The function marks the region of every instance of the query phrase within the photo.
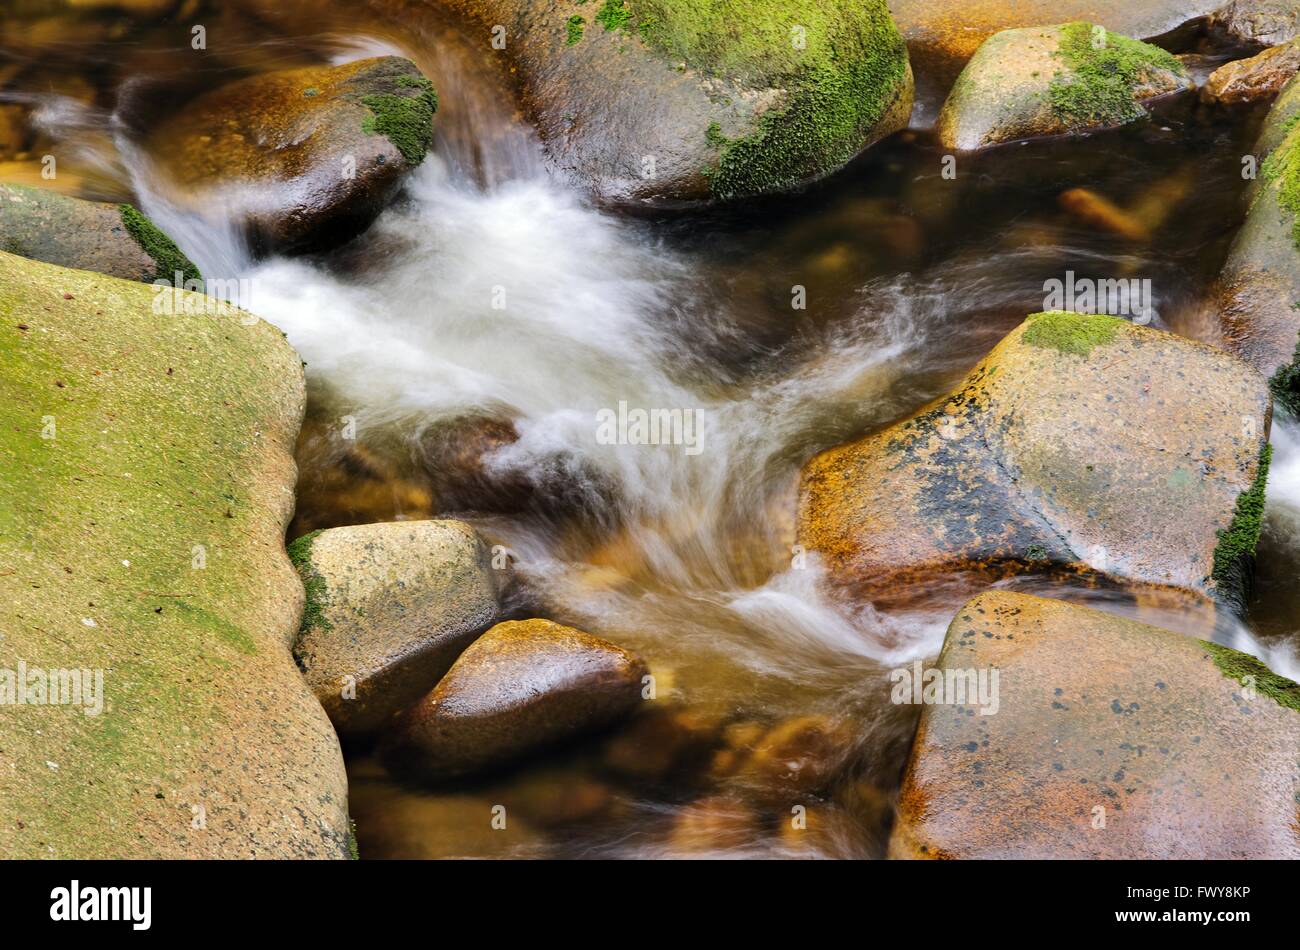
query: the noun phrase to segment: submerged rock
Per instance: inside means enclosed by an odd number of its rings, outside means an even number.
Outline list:
[[[946,678],[937,703],[925,704],[903,785],[890,851],[893,857],[952,858],[1300,858],[1300,825],[1296,821],[1300,787],[1300,686],[1275,674],[1252,656],[1108,613],[1021,594],[993,590],[964,605],[950,626],[936,670]],[[997,712],[983,716],[968,691],[963,702],[956,684],[983,675],[990,695],[996,673]]]
[[[1231,348],[1268,378],[1275,398],[1294,414],[1300,414],[1300,260],[1300,129],[1295,116],[1300,115],[1300,84],[1293,80],[1286,86],[1271,111],[1255,149],[1255,159],[1260,163],[1257,182],[1251,191],[1248,214],[1231,247],[1219,281],[1218,295],[1223,331]]]
[[[92,271],[123,279],[150,283],[161,278],[173,284],[202,279],[198,270],[169,237],[133,206],[88,201],[37,188],[0,183],[0,251],[60,266]]]
[[[1195,87],[1184,66],[1167,51],[1081,21],[1063,25],[1009,30],[994,35],[981,46],[957,80],[939,116],[937,131],[941,145],[952,150],[973,150],[1026,139],[1114,128],[1147,117],[1146,102]]]
[[[384,747],[385,758],[402,771],[437,781],[506,764],[555,742],[607,726],[629,712],[640,701],[645,664],[635,656],[602,639],[547,620],[533,619],[498,624],[468,647],[433,690],[400,718]]]
[[[347,784],[337,738],[289,654],[303,589],[283,550],[283,530],[293,506],[293,444],[305,400],[301,361],[279,332],[264,322],[244,324],[237,315],[155,315],[152,287],[0,254],[0,551],[0,669],[80,670],[85,688],[102,675],[98,711],[83,692],[80,705],[9,706],[0,718],[0,851],[13,858],[345,857],[348,849]]]
[[[1201,91],[1202,100],[1223,105],[1241,105],[1267,102],[1276,97],[1282,89],[1300,70],[1300,43],[1292,42],[1260,53],[1247,59],[1230,62],[1217,69],[1210,75]]]
[[[422,162],[430,145],[437,97],[431,84],[408,59],[389,56],[361,60],[338,66],[315,66],[257,75],[225,85],[192,101],[176,117],[151,130],[146,145],[171,185],[170,201],[201,216],[219,215],[242,224],[256,250],[290,253],[320,249],[339,244],[366,229],[391,198],[406,174]]]
[[[547,0],[453,0],[452,6],[487,27],[504,25],[507,54],[518,77],[525,107],[535,120],[553,164],[608,202],[670,205],[736,198],[788,189],[835,171],[863,149],[907,124],[912,102],[912,80],[905,47],[883,0],[752,0],[728,5],[690,4],[675,0],[593,0],[588,4]]]
[[[1294,0],[1233,0],[1211,15],[1208,22],[1210,30],[1238,43],[1270,47],[1288,43],[1300,37],[1300,5]]]
[[[308,596],[294,653],[306,678],[341,736],[350,739],[365,738],[429,690],[474,637],[501,618],[501,596],[509,571],[494,569],[490,548],[471,526],[459,521],[421,521],[347,526],[314,532],[294,541],[288,552],[302,576]]]
[[[1270,399],[1263,379],[1237,358],[1212,347],[1109,316],[1046,312],[1031,317],[1002,341],[952,393],[931,403],[908,421],[814,457],[804,468],[799,509],[799,543],[823,556],[832,579],[864,596],[885,597],[938,573],[972,569],[996,576],[1059,566],[1100,571],[1130,580],[1231,596],[1240,589],[1243,570],[1258,537],[1267,467]]]

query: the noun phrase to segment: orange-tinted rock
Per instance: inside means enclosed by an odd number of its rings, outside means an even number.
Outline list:
[[[925,704],[904,783],[889,853],[896,857],[961,858],[1300,858],[1300,762],[1300,686],[1271,673],[1252,658],[1184,635],[1060,601],[997,591],[978,596],[959,611],[949,630],[937,669],[998,675],[996,713],[983,716],[973,704]],[[1254,677],[1252,690],[1238,679],[1243,673]]]
[[[983,570],[995,575],[1059,567],[1100,571],[1132,581],[1179,587],[1203,594],[1234,592],[1237,566],[1220,546],[1220,535],[1240,525],[1237,500],[1256,485],[1269,428],[1271,402],[1263,379],[1241,361],[1212,347],[1112,317],[1051,313],[1035,315],[1006,337],[952,393],[935,401],[905,422],[813,458],[804,468],[799,515],[799,542],[822,556],[832,580],[865,597],[883,597],[900,587],[957,570]],[[1259,524],[1241,548],[1252,550]]]
[[[1202,99],[1224,105],[1241,105],[1267,102],[1275,98],[1300,69],[1300,44],[1292,42],[1287,44],[1266,50],[1250,58],[1227,63],[1211,73],[1201,91]]]
[[[545,619],[499,623],[469,646],[433,690],[398,719],[384,746],[385,759],[401,771],[436,781],[507,764],[554,743],[608,726],[631,711],[641,700],[642,678],[648,672],[642,660],[602,639]]]

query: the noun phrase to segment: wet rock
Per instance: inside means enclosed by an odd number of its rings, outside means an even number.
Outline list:
[[[1240,44],[1270,47],[1288,43],[1300,37],[1300,6],[1293,0],[1233,0],[1211,15],[1208,22],[1210,31]]]
[[[123,279],[151,283],[158,278],[173,283],[202,279],[197,268],[162,231],[134,207],[82,200],[49,191],[13,184],[0,184],[0,250],[46,263],[101,273]]]
[[[982,716],[971,704],[925,704],[905,779],[889,853],[896,857],[961,858],[1297,858],[1300,854],[1296,803],[1300,788],[1300,686],[1270,672],[1257,660],[1229,649],[1112,614],[1027,595],[996,591],[980,595],[957,612],[937,666],[946,675],[998,672],[998,712]]]
[[[294,653],[307,681],[344,739],[365,738],[428,691],[474,637],[501,618],[501,595],[508,574],[493,567],[490,548],[471,526],[458,521],[421,521],[361,525],[328,529],[298,538],[288,549],[307,589],[307,601]]]
[[[643,712],[632,720],[605,745],[604,764],[617,775],[640,781],[660,781],[696,777],[705,771],[721,738],[721,724],[714,718],[683,708],[654,708]]]
[[[904,35],[920,82],[933,80],[944,90],[985,40],[1003,30],[1037,26],[1085,18],[1127,36],[1148,40],[1170,33],[1213,11],[1223,0],[1063,0],[890,0],[890,8]]]
[[[432,692],[401,716],[383,747],[385,758],[401,771],[436,781],[504,765],[561,740],[606,727],[631,711],[640,700],[646,665],[635,656],[599,638],[545,619],[499,623],[468,647]]]
[[[1291,81],[1275,103],[1253,153],[1259,164],[1257,180],[1250,193],[1248,214],[1233,243],[1219,279],[1217,291],[1223,331],[1231,349],[1267,377],[1276,400],[1294,414],[1300,412],[1300,314],[1295,305],[1300,299],[1300,223],[1296,222],[1300,204],[1300,130],[1294,117],[1300,113],[1300,83]]]
[[[1062,25],[1009,30],[994,35],[981,46],[957,80],[939,116],[936,131],[944,148],[968,151],[1026,139],[1114,128],[1145,118],[1149,101],[1191,89],[1194,85],[1182,64],[1167,51],[1081,21]]]
[[[719,794],[696,800],[685,806],[676,814],[667,844],[668,856],[678,855],[697,857],[741,851],[758,846],[765,836],[762,818],[751,805],[736,797]]]
[[[691,5],[674,0],[593,0],[588,4],[542,0],[454,0],[452,6],[489,29],[496,23],[506,27],[506,50],[520,84],[524,105],[534,119],[553,164],[602,199],[614,203],[670,205],[736,198],[788,189],[837,170],[860,151],[907,124],[912,98],[912,81],[904,44],[882,0],[751,0],[728,6]]]
[[[1006,337],[952,393],[935,401],[905,422],[813,458],[804,468],[799,511],[799,542],[822,556],[832,579],[862,597],[903,596],[937,572],[966,570],[992,576],[1057,567],[1094,570],[1135,581],[1230,597],[1238,592],[1259,531],[1271,406],[1264,380],[1241,361],[1217,349],[1109,316],[1048,313],[1033,316]]]
[[[361,60],[338,66],[309,67],[256,75],[221,87],[192,101],[178,115],[150,131],[146,147],[170,184],[169,198],[174,204],[201,216],[220,215],[242,223],[255,250],[290,253],[320,249],[340,243],[366,229],[391,198],[407,173],[422,162],[430,143],[437,98],[431,84],[409,60],[391,56]]]
[[[845,724],[822,716],[803,716],[779,722],[753,742],[752,750],[737,770],[738,779],[764,801],[787,805],[825,790],[852,752],[853,736]]]
[[[1213,72],[1200,92],[1203,100],[1227,106],[1253,104],[1271,101],[1300,70],[1300,43],[1292,42],[1262,52],[1253,57],[1228,63]]]
[[[516,473],[497,475],[489,469],[489,460],[493,453],[516,442],[519,434],[512,420],[477,414],[436,421],[423,430],[418,439],[420,461],[440,511],[467,511],[518,512],[527,504],[530,486],[526,477]]]
[[[0,492],[4,508],[0,545],[0,664],[102,671],[101,708],[94,716],[77,709],[8,710],[0,718],[0,849],[11,858],[126,858],[345,857],[348,849],[347,781],[336,735],[292,660],[290,648],[303,596],[301,583],[284,554],[282,535],[294,502],[292,447],[306,397],[300,360],[279,331],[262,321],[242,326],[234,314],[155,314],[154,288],[82,270],[71,270],[0,253],[0,430]]]

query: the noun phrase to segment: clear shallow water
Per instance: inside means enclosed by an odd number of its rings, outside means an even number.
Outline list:
[[[250,279],[253,310],[283,329],[307,362],[311,404],[299,455],[303,483],[295,534],[314,526],[459,512],[512,551],[533,611],[608,637],[648,658],[665,705],[690,718],[699,761],[672,769],[651,768],[661,735],[620,750],[618,735],[559,751],[512,773],[437,791],[402,787],[362,755],[351,760],[352,804],[364,856],[724,854],[874,856],[881,854],[915,715],[888,702],[888,670],[936,655],[953,610],[977,589],[960,577],[932,585],[907,613],[831,601],[821,589],[817,564],[792,551],[793,480],[809,455],[902,418],[950,386],[1024,315],[1042,308],[1044,280],[1076,273],[1151,278],[1160,326],[1213,341],[1201,298],[1239,218],[1237,160],[1253,133],[1248,122],[1210,127],[1185,114],[1120,137],[1019,148],[961,166],[956,182],[941,178],[941,156],[922,131],[902,134],[808,193],[710,212],[645,221],[606,213],[547,175],[538,143],[514,109],[504,78],[464,37],[439,23],[397,35],[378,24],[319,23],[291,41],[235,21],[223,52],[197,72],[169,37],[141,38],[108,83],[117,98],[79,101],[15,81],[3,95],[36,108],[44,137],[68,144],[70,182],[82,194],[137,197],[208,274]],[[245,72],[391,51],[410,54],[434,80],[442,99],[434,156],[412,177],[403,196],[362,239],[328,256],[253,262],[232,226],[179,213],[136,140],[183,93]],[[1294,677],[1300,542],[1300,429],[1278,419],[1266,530],[1249,621],[1137,604],[1126,595],[1031,577],[1006,582],[1015,589],[1067,597],[1233,644]],[[807,836],[786,831],[791,798],[777,773],[730,771],[720,759],[753,728],[809,717],[819,725],[793,745],[828,763]],[[698,412],[701,447],[600,445],[594,414],[619,405]],[[468,419],[509,426],[512,436],[484,454],[472,484],[451,506],[436,479],[444,426]],[[1152,222],[1150,241],[1123,241],[1066,209],[1060,195],[1075,186],[1094,189]],[[515,835],[493,835],[479,819],[497,802],[519,817]],[[108,40],[60,56],[106,68]],[[790,307],[794,286],[806,288],[807,309]]]

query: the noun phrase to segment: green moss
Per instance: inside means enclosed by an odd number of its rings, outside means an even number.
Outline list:
[[[323,606],[327,597],[327,586],[325,580],[313,567],[310,555],[312,544],[321,531],[317,530],[300,537],[287,546],[287,552],[291,561],[301,576],[306,596],[299,631],[299,637],[314,629],[328,630],[333,626],[324,614]]]
[[[421,163],[432,142],[433,134],[432,122],[438,106],[438,98],[431,82],[426,77],[405,75],[397,78],[397,86],[419,90],[416,95],[408,96],[391,93],[384,93],[365,96],[361,101],[373,112],[363,123],[363,130],[368,134],[385,134],[412,167]]]
[[[1218,533],[1219,542],[1214,551],[1212,575],[1217,589],[1225,596],[1236,597],[1244,585],[1246,573],[1254,556],[1261,530],[1265,506],[1267,478],[1272,455],[1272,446],[1266,443],[1261,451],[1257,472],[1251,487],[1238,495],[1233,518],[1228,528]]]
[[[634,15],[625,5],[625,0],[605,0],[604,4],[595,15],[595,21],[601,24],[607,32],[627,28]]]
[[[359,860],[359,851],[356,832],[356,822],[349,816],[348,822],[349,828],[347,843],[348,855],[350,860]]]
[[[1185,68],[1173,55],[1158,47],[1109,31],[1104,31],[1104,41],[1099,48],[1094,43],[1094,25],[1084,22],[1074,22],[1063,27],[1060,46],[1056,54],[1068,69],[1057,73],[1049,87],[1050,105],[1059,119],[1072,125],[1121,125],[1145,116],[1145,109],[1135,98],[1134,89],[1158,71],[1169,71],[1181,76],[1186,75]]]
[[[1087,357],[1094,347],[1106,345],[1114,341],[1118,328],[1126,321],[1113,316],[1101,314],[1085,314],[1062,311],[1053,311],[1031,315],[1022,337],[1024,343],[1035,347],[1056,349],[1061,352]]]
[[[1300,417],[1300,342],[1299,340],[1291,363],[1280,367],[1269,380],[1270,389],[1276,402],[1283,406],[1294,416]]]
[[[1285,708],[1300,711],[1300,684],[1276,673],[1255,657],[1215,643],[1205,642],[1204,646],[1216,665],[1225,676],[1240,684],[1249,676],[1255,689]]]
[[[155,280],[162,279],[174,282],[176,272],[182,273],[184,281],[196,280],[202,281],[202,275],[199,270],[184,254],[174,242],[140,211],[128,204],[120,204],[119,211],[123,225],[133,239],[156,264]]]
[[[571,46],[576,45],[583,37],[585,21],[581,15],[575,14],[568,18],[566,25],[567,32],[566,45]]]
[[[1296,147],[1300,139],[1300,129],[1297,125],[1300,115],[1288,120],[1283,140],[1266,158],[1260,170],[1261,179],[1267,187],[1275,189],[1278,205],[1292,217],[1292,241],[1295,248],[1300,252],[1300,147]]]

